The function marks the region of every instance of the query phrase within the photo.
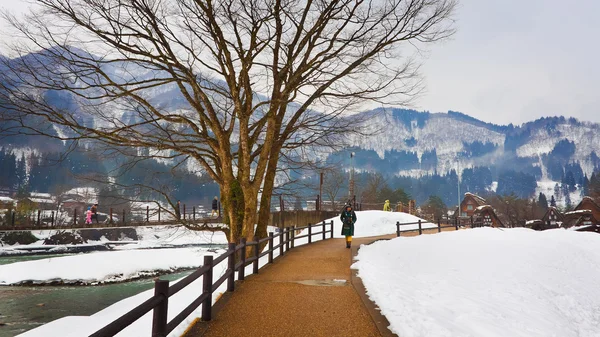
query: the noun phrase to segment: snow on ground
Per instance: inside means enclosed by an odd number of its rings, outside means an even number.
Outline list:
[[[135,227],[138,238],[137,242],[129,238],[121,238],[126,241],[134,241],[130,244],[116,247],[115,249],[121,250],[147,248],[158,248],[197,244],[227,244],[228,240],[223,232],[198,231],[194,231],[182,226],[161,226],[157,226]],[[44,240],[60,231],[58,230],[35,230],[30,232],[40,240],[29,245],[21,245],[17,244],[10,246],[7,245],[0,247],[0,253],[14,250],[15,247],[29,248],[44,247],[51,247],[43,244]],[[103,237],[98,241],[88,240],[89,245],[105,244],[108,240]],[[69,232],[76,232],[81,230],[59,230]],[[114,228],[97,228],[100,230],[111,230]],[[123,227],[127,229],[133,227]]]
[[[192,248],[175,248],[173,249],[155,249],[89,253],[58,257],[0,265],[0,285],[14,285],[26,282],[39,283],[46,283],[59,280],[65,283],[74,283],[78,282],[91,284],[98,283],[118,282],[154,274],[158,271],[173,271],[178,269],[199,267],[202,263],[204,255],[209,254],[206,249]]]
[[[559,229],[539,232],[526,229],[504,229],[481,228],[414,237],[402,237],[361,247],[353,268],[357,269],[370,297],[378,306],[389,321],[392,332],[404,337],[436,336],[493,337],[513,336],[518,337],[585,337],[600,336],[600,287],[594,286],[600,278],[600,236],[595,233],[576,232]]]
[[[138,239],[138,243],[124,246],[117,249],[133,249],[183,245],[198,244],[227,244],[228,240],[226,236],[223,232],[198,231],[194,231],[182,226],[155,226],[153,227],[142,227],[136,228]]]
[[[354,237],[358,238],[383,235],[396,233],[396,222],[407,223],[417,222],[421,218],[402,212],[393,212],[373,211],[356,211],[357,221],[355,225],[355,233]],[[334,238],[342,238],[341,231],[342,227],[342,223],[338,215],[337,217],[325,221],[327,222],[334,220]],[[401,226],[401,231],[414,229],[418,229],[418,224]],[[427,223],[426,221],[421,219],[423,221],[422,228],[428,228],[437,227],[437,224]],[[314,231],[321,231],[318,228]]]

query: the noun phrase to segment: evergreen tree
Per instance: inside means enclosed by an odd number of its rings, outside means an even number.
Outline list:
[[[16,177],[16,189],[19,190],[27,184],[26,162],[25,156],[26,155],[22,154],[21,158],[18,162],[17,160],[15,171]]]
[[[572,172],[573,171],[568,171],[565,176],[565,182],[564,182],[567,186],[568,187],[568,191],[571,192],[575,191],[576,187],[576,183],[574,175]]]
[[[585,196],[589,195],[589,184],[590,182],[586,174],[583,179],[582,184],[582,196]]]
[[[546,196],[545,197],[544,193],[540,192],[539,195],[537,204],[539,208],[545,212],[548,208],[548,202]]]
[[[556,207],[556,201],[554,195],[552,195],[551,198],[550,202],[550,206],[555,207]]]

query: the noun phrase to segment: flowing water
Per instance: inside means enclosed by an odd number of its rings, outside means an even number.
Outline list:
[[[154,281],[150,278],[121,283],[93,286],[0,286],[0,337],[11,337],[32,329],[49,322],[67,316],[87,316],[95,313],[123,299],[137,294],[153,287]],[[52,257],[54,255],[16,256],[0,257],[0,264],[6,264]],[[188,275],[192,271],[186,271],[162,276],[161,279],[175,280]]]

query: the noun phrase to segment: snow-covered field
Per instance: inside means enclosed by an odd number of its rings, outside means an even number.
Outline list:
[[[390,329],[399,336],[406,337],[434,336],[489,337],[519,336],[526,337],[600,337],[600,288],[596,285],[600,277],[600,234],[568,231],[560,229],[538,232],[526,229],[503,229],[481,228],[413,237],[402,237],[361,247],[353,268],[357,269],[370,297],[379,307],[390,323]]]
[[[214,254],[205,249],[195,248],[175,248],[173,249],[155,249],[101,252],[51,258],[0,265],[0,285],[12,285],[24,283],[31,283],[36,284],[57,281],[64,283],[81,283],[90,284],[118,282],[156,274],[163,272],[169,272],[181,269],[198,267],[202,265],[203,255]],[[219,250],[219,254],[225,251]]]

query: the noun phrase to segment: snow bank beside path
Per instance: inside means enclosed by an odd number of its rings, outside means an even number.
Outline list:
[[[600,336],[600,287],[595,286],[600,277],[600,234],[573,232],[559,229],[537,232],[526,229],[504,229],[480,228],[413,237],[402,237],[361,247],[353,268],[357,269],[370,297],[379,307],[390,323],[390,330],[402,337],[441,336],[502,337],[506,336],[525,337],[596,337]]]
[[[51,258],[0,265],[0,285],[20,284],[25,282],[40,283],[48,283],[54,281],[61,281],[65,283],[80,283],[118,282],[149,275],[156,271],[171,271],[179,269],[199,267],[203,262],[203,255],[213,254],[204,249],[194,248],[175,248],[171,249],[100,252]],[[222,249],[219,253],[225,252]]]
[[[384,235],[396,233],[396,222],[405,223],[417,222],[420,218],[406,213],[400,212],[368,211],[356,211],[357,221],[355,225],[355,233],[354,237],[358,238]],[[327,222],[334,220],[334,238],[342,238],[341,231],[342,227],[342,223],[338,215],[337,217],[325,221]],[[428,228],[437,227],[437,224],[429,223],[421,219],[423,221],[422,228]],[[401,226],[401,230],[419,229],[416,223],[415,225],[411,225]],[[314,230],[319,232],[319,229]]]

